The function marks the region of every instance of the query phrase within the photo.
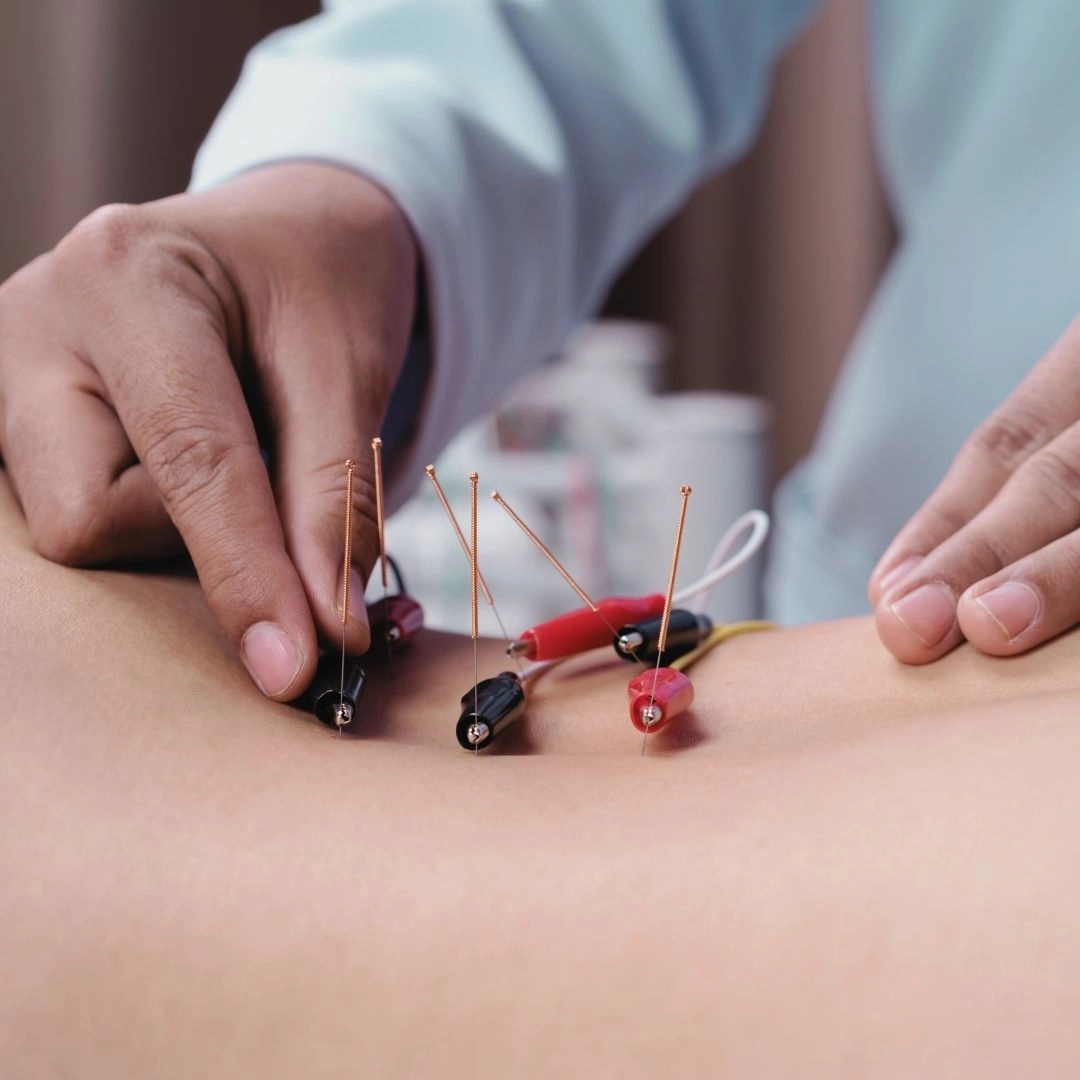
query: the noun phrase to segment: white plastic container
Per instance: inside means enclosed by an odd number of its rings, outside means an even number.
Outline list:
[[[677,518],[680,484],[689,484],[693,490],[688,510],[678,581],[681,588],[700,575],[718,539],[737,517],[750,509],[767,507],[769,478],[768,433],[771,420],[769,405],[760,398],[714,392],[691,392],[658,397],[650,406],[649,437],[639,447],[612,464],[611,488],[617,493],[615,532],[610,541],[615,589],[628,592],[662,591],[666,583]],[[707,611],[722,622],[755,617],[760,614],[761,555],[713,592]]]

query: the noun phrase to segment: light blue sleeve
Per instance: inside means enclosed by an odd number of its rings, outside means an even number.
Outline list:
[[[818,0],[339,0],[318,17],[273,35],[250,53],[237,86],[198,154],[192,187],[199,190],[262,163],[299,158],[327,160],[355,169],[388,189],[410,220],[424,252],[435,353],[418,432],[394,473],[396,502],[459,427],[492,405],[514,378],[559,349],[569,331],[599,304],[619,267],[705,176],[739,154],[753,138],[767,99],[771,65]]]

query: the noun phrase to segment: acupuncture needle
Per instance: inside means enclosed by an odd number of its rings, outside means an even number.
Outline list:
[[[478,473],[473,472],[469,474],[470,493],[470,571],[471,631],[473,646],[474,676],[474,715],[479,717],[478,643],[479,639],[478,596],[479,575],[478,564]],[[474,756],[478,756],[479,743],[474,745]]]
[[[380,565],[384,610],[389,612],[388,593],[387,553],[385,539],[385,526],[382,459],[382,439],[376,435],[371,442],[374,464],[376,511]],[[391,678],[393,678],[393,646],[388,634],[386,640],[388,667]]]
[[[646,711],[650,717],[654,716],[655,702],[655,693],[663,656],[665,649],[683,537],[688,501],[693,489],[684,483],[680,488],[681,499],[671,563],[658,641],[658,652],[649,704]],[[641,751],[642,758],[645,753],[648,734],[648,724],[646,722]]]
[[[435,465],[428,465],[425,470],[430,481],[462,549],[471,566],[470,546],[464,535],[446,495],[437,477]],[[504,639],[509,647],[511,639],[500,615],[492,593],[478,567],[477,572],[478,584],[486,602],[491,609]],[[524,670],[521,660],[517,655],[511,654],[519,672]]]
[[[491,494],[491,498],[501,507],[551,564],[589,609],[593,611],[611,632],[614,638],[618,636],[618,632],[595,602],[573,577],[551,550],[506,501],[496,489]],[[630,653],[641,662],[632,648]]]
[[[352,458],[345,461],[346,473],[346,504],[343,573],[342,611],[341,662],[339,697],[336,720],[337,736],[341,736],[342,727],[349,723],[353,717],[347,715],[344,691],[346,651],[346,632],[349,616],[349,594],[351,563],[353,504],[353,475],[357,464]]]

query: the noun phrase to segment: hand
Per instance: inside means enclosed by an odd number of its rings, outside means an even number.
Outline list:
[[[986,654],[1005,656],[1023,652],[1080,622],[1080,396],[1080,322],[1079,318],[996,412],[968,440],[937,490],[888,547],[871,578],[869,591],[881,640],[900,659],[911,664],[936,660],[964,639]]]
[[[271,698],[289,700],[311,679],[317,658],[316,628],[335,641],[339,633],[346,458],[355,458],[354,597],[377,554],[370,450],[406,349],[415,303],[416,248],[407,225],[388,195],[353,173],[322,165],[288,164],[254,171],[204,194],[178,196],[144,206],[107,207],[89,216],[51,252],[23,269],[0,288],[0,451],[39,551],[56,561],[76,566],[161,557],[187,546],[209,603],[261,689]],[[347,632],[351,651],[366,650],[369,635],[361,602]],[[260,438],[271,454],[273,485],[260,453]]]

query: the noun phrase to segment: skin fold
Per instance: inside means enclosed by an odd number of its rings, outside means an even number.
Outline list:
[[[340,740],[301,711],[266,700],[248,678],[192,578],[64,569],[37,556],[10,491],[0,477],[0,726],[0,1058],[13,1076],[699,1075],[1074,1075],[1080,1054],[1076,892],[1080,882],[1076,780],[1080,757],[1078,637],[1069,635],[1017,658],[990,658],[965,645],[930,667],[903,667],[882,648],[870,619],[744,636],[724,644],[692,671],[697,696],[691,713],[642,745],[626,714],[625,687],[635,668],[596,654],[550,672],[534,688],[526,718],[478,757],[461,751],[452,737],[460,697],[472,682],[470,641],[427,631],[395,657],[393,679],[374,655],[356,734]],[[483,643],[482,674],[508,666],[499,643]]]

